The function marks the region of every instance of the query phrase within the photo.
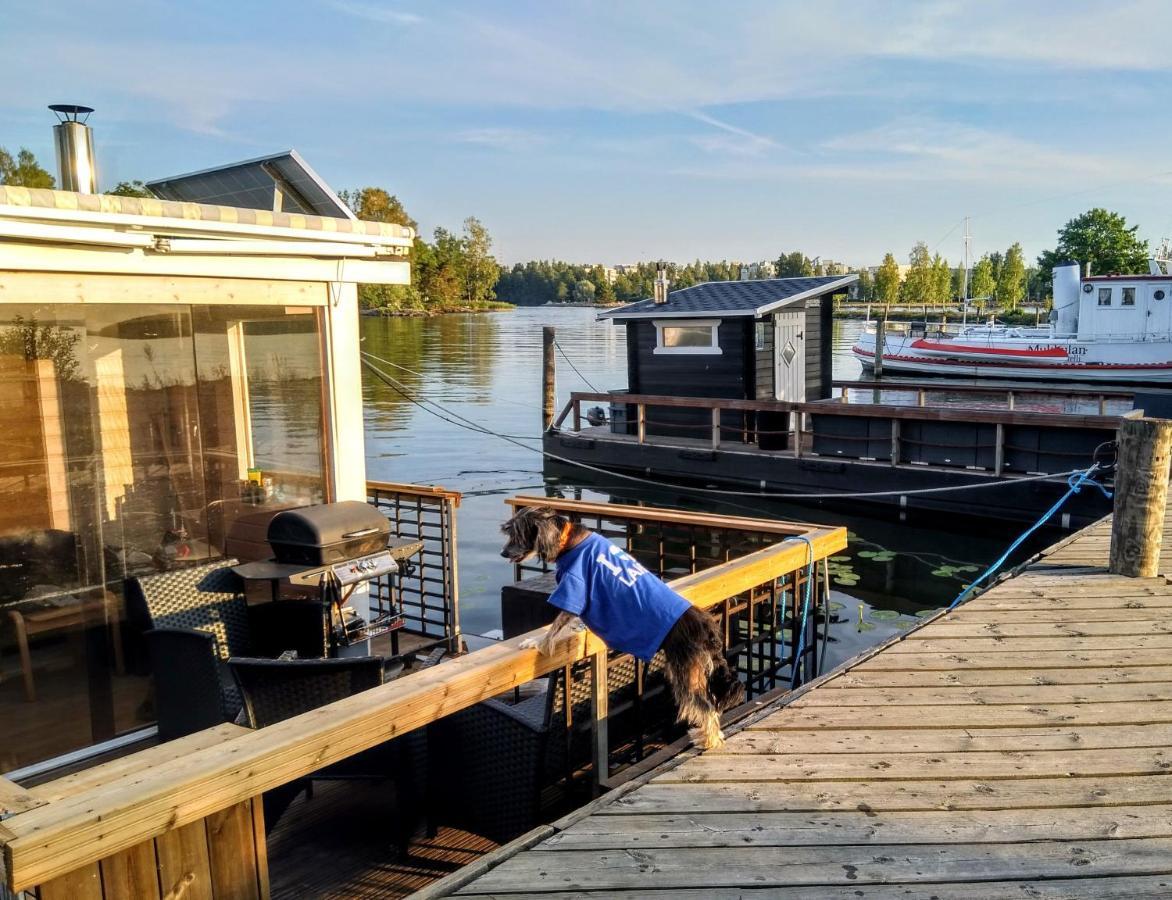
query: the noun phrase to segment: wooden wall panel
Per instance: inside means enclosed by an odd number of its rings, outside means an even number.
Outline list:
[[[212,888],[215,900],[262,900],[259,887],[256,839],[253,822],[252,803],[251,799],[213,814],[205,819],[207,834]]]
[[[134,898],[138,900],[159,900],[161,894],[155,845],[152,840],[137,845],[101,861],[100,866],[104,898],[108,900],[119,898]]]
[[[102,880],[98,863],[91,863],[43,884],[38,889],[39,900],[103,900]]]
[[[201,819],[161,835],[155,839],[158,861],[160,882],[164,899],[181,897],[185,900],[214,900],[210,868],[207,834],[205,821]]]

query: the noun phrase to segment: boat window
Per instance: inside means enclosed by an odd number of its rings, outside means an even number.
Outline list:
[[[1136,289],[1133,287],[1123,287],[1122,289],[1121,306],[1135,306],[1135,293]]]
[[[1102,287],[1099,289],[1098,300],[1098,306],[1112,306],[1112,288],[1108,287]]]
[[[680,322],[667,320],[654,322],[657,332],[657,345],[654,352],[658,354],[721,354],[718,339],[719,320],[695,320]]]

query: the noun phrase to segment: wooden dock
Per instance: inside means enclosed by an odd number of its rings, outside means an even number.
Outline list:
[[[845,898],[1131,898],[1172,896],[1172,588],[1166,578],[1132,579],[1106,574],[1111,522],[1105,519],[1049,551],[1018,575],[806,689],[750,717],[720,752],[688,752],[634,784],[481,863],[475,880],[450,881],[445,888],[462,897],[536,896],[558,898],[618,895],[708,900],[743,896]]]

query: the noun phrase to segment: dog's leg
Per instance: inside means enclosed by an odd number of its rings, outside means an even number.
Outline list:
[[[708,684],[713,662],[701,649],[690,656],[679,666],[668,665],[667,671],[677,706],[679,720],[697,728],[700,733],[700,745],[705,749],[719,749],[724,743],[724,736],[720,727],[719,714],[712,701]]]
[[[554,621],[540,638],[527,638],[520,643],[519,649],[538,649],[541,654],[547,656],[552,654],[555,647],[566,638],[579,633],[585,630],[585,625],[577,616],[564,612],[559,612]]]

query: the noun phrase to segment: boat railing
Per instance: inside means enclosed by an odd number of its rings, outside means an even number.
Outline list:
[[[804,402],[574,392],[551,429],[558,432],[569,419],[572,428],[565,434],[572,438],[608,439],[713,452],[741,447],[802,457],[842,458],[900,466],[927,466],[987,472],[999,477],[1065,473],[1088,460],[1099,444],[1113,439],[1120,415],[1061,412],[1062,403],[1055,403],[1056,411],[964,408],[944,403],[929,406],[930,392],[916,393],[923,405],[881,403],[881,392],[899,387],[895,384],[881,383],[873,389],[873,403],[851,402],[850,388],[837,398]],[[589,410],[584,417],[590,429],[583,431],[583,403],[607,402],[610,411]],[[1099,409],[1105,412],[1108,394],[1096,395]]]
[[[546,656],[520,645],[541,632],[534,630],[255,731],[228,723],[40,785],[26,788],[0,778],[0,842],[5,886],[13,893],[36,888],[41,899],[123,897],[139,882],[162,889],[155,895],[268,897],[269,879],[261,794],[371,748],[565,667],[587,663],[595,686],[607,685],[608,649],[589,631]],[[698,608],[709,610],[764,590],[781,593],[778,584],[847,547],[846,529],[811,525],[801,530],[801,540],[780,540],[748,554],[673,580],[671,586]],[[602,687],[592,689],[590,712],[597,780],[605,779],[608,745],[608,694]]]

